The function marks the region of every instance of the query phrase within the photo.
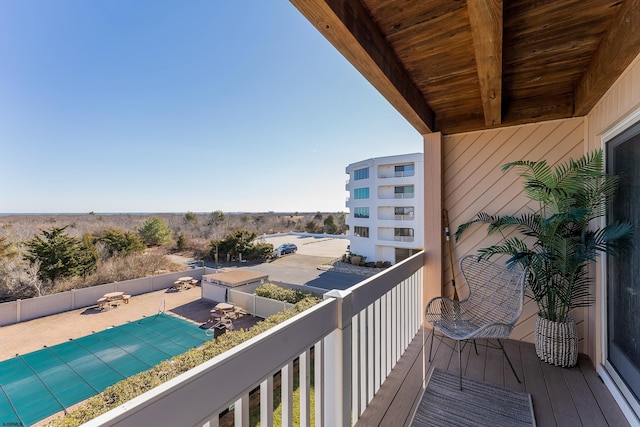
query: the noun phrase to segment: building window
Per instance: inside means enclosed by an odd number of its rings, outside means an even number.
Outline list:
[[[414,229],[410,228],[394,228],[394,236],[396,241],[398,241],[409,242],[414,240]]]
[[[369,197],[369,188],[367,187],[365,188],[358,188],[354,189],[354,199],[368,199]]]
[[[369,207],[355,207],[354,210],[354,218],[369,218]]]
[[[394,213],[395,219],[401,220],[408,219],[413,219],[414,215],[414,207],[395,207],[394,209]]]
[[[369,238],[369,227],[355,226],[354,227],[354,236],[357,237]]]
[[[412,185],[408,186],[401,186],[395,187],[395,191],[394,189],[396,199],[401,198],[413,198],[414,196],[414,187],[415,186]]]
[[[368,179],[369,177],[369,168],[367,167],[368,168],[363,168],[354,170],[354,180]]]
[[[414,165],[412,164],[408,164],[406,165],[401,165],[395,166],[395,177],[399,177],[412,176],[414,175]]]

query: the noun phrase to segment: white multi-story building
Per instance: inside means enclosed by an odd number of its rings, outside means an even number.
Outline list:
[[[346,186],[349,196],[346,203],[349,213],[346,221],[349,228],[351,253],[366,257],[366,262],[387,261],[394,264],[423,249],[424,245],[423,234],[424,166],[422,153],[409,154],[367,159],[347,166],[345,171],[349,176]]]

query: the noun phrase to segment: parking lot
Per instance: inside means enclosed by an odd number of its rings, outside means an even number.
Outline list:
[[[294,243],[298,248],[297,254],[323,257],[336,258],[340,257],[345,253],[350,242],[349,239],[342,238],[313,237],[293,235],[281,235],[283,236],[269,237],[262,240],[266,243],[272,244],[275,249],[282,244],[287,243]]]
[[[275,248],[284,243],[294,243],[298,248],[297,253],[285,255],[271,262],[247,267],[248,268],[269,275],[270,281],[309,286],[326,290],[337,289],[345,289],[363,280],[362,276],[350,274],[319,270],[318,266],[329,263],[341,257],[347,251],[347,247],[350,243],[348,239],[338,238],[314,237],[290,235],[265,238],[264,242],[272,244]]]

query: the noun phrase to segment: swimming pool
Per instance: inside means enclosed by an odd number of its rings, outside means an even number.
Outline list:
[[[212,338],[196,325],[181,319],[165,314],[158,314],[63,343],[0,362],[0,421],[5,425],[31,425],[90,397],[123,379],[146,370],[162,361],[201,345]]]

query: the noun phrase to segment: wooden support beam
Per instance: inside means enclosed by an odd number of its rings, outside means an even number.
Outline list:
[[[640,0],[624,0],[617,15],[613,20],[607,33],[602,40],[587,69],[575,89],[574,116],[582,116],[588,114],[598,101],[640,52]]]
[[[410,78],[378,27],[359,0],[289,0],[323,35],[412,125],[421,135],[434,131],[434,114],[421,93]]]
[[[495,126],[501,124],[502,92],[502,58],[503,24],[503,7],[502,0],[469,0],[467,4],[472,34],[483,108],[486,127]]]
[[[425,266],[423,276],[424,284],[423,303],[422,307],[423,313],[427,303],[431,298],[442,295],[442,289],[444,282],[444,271],[443,266],[445,241],[444,237],[443,216],[443,167],[444,151],[442,135],[440,132],[423,135],[424,169],[424,220]],[[422,317],[424,326],[429,325]]]

